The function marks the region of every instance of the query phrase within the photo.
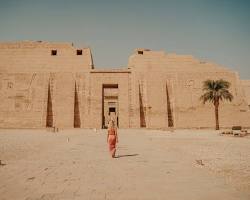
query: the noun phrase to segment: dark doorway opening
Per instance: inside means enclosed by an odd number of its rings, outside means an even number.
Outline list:
[[[109,110],[109,114],[112,112],[116,113],[116,108],[114,107],[110,107]]]
[[[102,128],[107,128],[108,123],[111,118],[115,120],[115,122],[119,127],[118,122],[119,109],[118,97],[118,84],[103,84],[102,87]]]

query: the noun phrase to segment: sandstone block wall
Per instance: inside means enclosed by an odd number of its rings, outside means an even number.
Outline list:
[[[130,78],[130,72],[128,71],[103,71],[93,70],[92,72],[91,70],[90,80],[91,84],[90,91],[90,101],[89,108],[90,110],[89,114],[89,118],[92,119],[89,125],[91,127],[99,128],[102,127],[102,121],[103,99],[103,85],[118,85],[118,93],[119,115],[119,127],[122,128],[129,128],[129,122],[131,117],[129,111],[130,108],[129,103],[130,102],[129,97],[129,87],[128,83]]]
[[[1,73],[0,76],[1,83],[0,86],[0,102],[1,100],[0,109],[0,127],[5,128],[17,128],[26,127],[35,128],[39,128],[43,127],[44,119],[44,107],[46,104],[45,100],[47,95],[46,93],[47,91],[44,83],[48,82],[46,74],[26,73]]]
[[[241,83],[243,91],[244,96],[250,110],[250,80],[242,80]]]
[[[234,97],[233,102],[221,102],[220,107],[220,127],[230,127],[234,125],[241,125],[245,127],[250,127],[250,80],[241,81],[237,73],[216,64],[200,61],[189,55],[166,54],[162,51],[151,51],[147,49],[137,49],[134,54],[130,56],[127,68],[119,69],[94,69],[91,51],[88,47],[79,49],[68,43],[57,43],[24,41],[12,43],[0,43],[0,128],[43,128],[47,126],[63,128],[101,128],[105,125],[111,104],[115,106],[118,123],[120,128],[149,128],[158,129],[179,128],[211,128],[215,125],[213,105],[208,103],[204,105],[199,99],[202,94],[202,82],[208,79],[225,79],[231,83],[230,91]],[[105,91],[109,91],[106,98]]]
[[[137,78],[143,89],[143,100],[146,122],[146,127],[151,128],[165,128],[169,127],[169,117],[173,122],[175,128],[203,128],[214,127],[214,106],[209,104],[204,105],[199,99],[203,92],[202,87],[203,81],[210,79],[225,79],[231,83],[230,91],[233,95],[235,99],[231,102],[222,102],[220,106],[220,123],[222,127],[230,127],[234,125],[250,126],[249,118],[250,114],[246,100],[246,96],[242,89],[241,83],[237,73],[236,73],[218,65],[197,60],[191,56],[180,56],[173,54],[166,54],[163,52],[152,52],[148,50],[139,49],[130,57],[128,66],[131,68]],[[171,109],[171,115],[169,115],[167,103]],[[166,91],[168,94],[168,100],[167,97]]]
[[[10,43],[0,43],[0,73],[14,73],[41,72],[45,73],[60,72],[76,72],[89,70],[93,67],[93,63],[90,49],[88,48],[77,49],[72,46],[72,44],[66,43],[52,43],[37,41],[38,42],[27,41],[22,42]],[[77,50],[82,50],[82,55],[77,55]],[[56,55],[52,55],[52,51],[56,51]]]
[[[79,93],[81,114],[84,115],[85,109],[85,98],[86,82],[87,78],[86,74],[93,68],[93,64],[91,52],[89,48],[75,49],[72,44],[64,43],[51,43],[39,41],[36,42],[28,41],[23,42],[9,43],[1,43],[0,46],[0,98],[2,102],[0,110],[0,127],[25,128],[37,128],[46,127],[48,100],[48,90],[50,90],[51,100],[51,117],[53,122],[53,126],[62,127],[73,127],[74,123],[74,116],[75,92],[76,86]],[[52,55],[52,51],[56,52],[56,55]],[[80,123],[85,125],[85,122]]]

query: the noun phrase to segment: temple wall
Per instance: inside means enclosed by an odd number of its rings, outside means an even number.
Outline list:
[[[215,64],[199,61],[190,56],[167,55],[162,52],[152,52],[145,50],[142,55],[136,52],[130,57],[128,66],[131,68],[136,75],[139,81],[146,83],[146,94],[144,95],[146,122],[148,128],[167,128],[168,117],[166,107],[166,83],[168,83],[168,88],[170,95],[170,102],[172,110],[172,116],[175,128],[203,128],[214,127],[214,106],[208,103],[204,104],[200,101],[200,97],[203,93],[202,88],[203,81],[209,79],[213,80],[220,79],[228,80],[231,84],[230,91],[233,94],[234,98],[232,102],[221,102],[220,107],[220,123],[221,127],[230,127],[233,125],[240,125],[250,127],[249,114],[245,94],[242,88],[238,74]]]
[[[89,118],[90,120],[88,124],[89,127],[101,128],[102,126],[102,116],[103,86],[105,84],[107,85],[118,84],[118,89],[119,97],[118,95],[119,111],[119,127],[122,128],[128,128],[129,126],[130,115],[129,112],[129,89],[128,85],[129,77],[130,73],[126,72],[122,73],[111,72],[111,73],[104,73],[96,71],[92,71],[90,75],[90,86],[91,84],[90,91],[90,99],[91,99],[89,104],[90,114]]]
[[[140,128],[140,110],[139,93],[139,82],[136,77],[136,74],[134,73],[130,73],[128,81],[128,88],[129,94],[128,92],[129,98],[129,116],[130,114],[129,123],[129,128]]]
[[[201,100],[200,102],[200,97],[203,93],[202,88],[202,84],[204,80],[210,79],[214,80],[219,79],[223,79],[229,81],[231,84],[230,92],[233,94],[234,98],[232,102],[227,102],[225,101],[220,103],[220,125],[227,127],[234,123],[238,120],[232,114],[232,112],[236,113],[234,114],[242,112],[239,110],[247,108],[243,101],[241,103],[242,97],[237,91],[236,82],[237,82],[236,77],[234,73],[226,72],[220,72],[216,73],[216,74],[212,72],[204,74],[198,72],[194,73],[182,72],[184,73],[178,73],[177,79],[177,83],[178,87],[175,95],[176,101],[176,116],[179,120],[176,120],[176,127],[182,128],[187,127],[191,128],[198,127],[209,127],[213,126],[214,122],[214,107],[208,104],[212,104],[208,102],[204,105]]]
[[[81,117],[80,118],[82,128],[85,123],[84,119],[86,107],[84,106],[86,102],[86,97],[85,93],[89,72],[93,66],[92,56],[89,48],[84,48],[80,49],[74,48],[70,43],[52,43],[37,41],[38,42],[24,41],[25,42],[7,43],[0,43],[0,98],[2,102],[0,109],[0,127],[6,127],[37,128],[46,127],[48,95],[48,90],[50,87],[52,110],[53,126],[62,127],[73,127],[74,123],[74,110],[75,88],[76,86],[78,91]],[[56,51],[56,55],[52,55],[52,51]],[[81,51],[81,55],[77,55],[77,51]]]
[[[93,64],[90,49],[88,48],[79,49],[82,50],[82,55],[77,55],[77,49],[70,44],[66,43],[58,43],[36,42],[28,42],[9,43],[0,43],[0,72],[5,73],[23,73],[34,72],[38,73],[59,72],[74,72],[85,71],[91,69]],[[57,51],[57,55],[51,55],[53,49]]]
[[[70,73],[56,73],[53,78],[52,76],[51,79],[53,79],[49,82],[53,82],[54,85],[52,91],[52,102],[52,106],[54,110],[54,124],[52,124],[56,127],[63,127],[72,128],[74,123],[74,91],[75,83],[73,75]]]
[[[93,64],[91,52],[89,48],[78,49],[67,43],[30,42],[26,41],[14,43],[0,43],[0,128],[42,128],[49,126],[63,128],[103,128],[103,101],[103,85],[118,85],[117,90],[118,94],[117,105],[119,128],[147,128],[158,129],[179,128],[211,128],[215,127],[214,106],[210,103],[203,104],[200,99],[203,81],[210,79],[224,79],[231,83],[230,91],[234,97],[233,102],[220,102],[219,111],[220,127],[230,127],[234,125],[241,125],[245,127],[250,127],[250,80],[241,81],[237,73],[229,70],[224,67],[208,62],[200,61],[189,55],[166,54],[162,51],[153,51],[142,49],[137,50],[129,59],[128,67],[123,69],[93,69]],[[57,55],[51,55],[52,50],[56,50]],[[76,55],[79,49],[82,55]]]
[[[74,100],[75,92],[76,74],[70,73],[11,73],[7,74],[0,74],[1,81],[0,98],[1,103],[0,110],[0,128],[13,128],[17,127],[24,128],[41,128],[46,127],[47,108],[48,96],[48,90],[50,89],[52,104],[53,126],[63,128],[72,128],[74,123]],[[80,110],[82,116],[81,120],[83,120],[85,114],[83,106],[83,99],[79,100],[81,106]],[[78,98],[82,95],[81,91]],[[80,123],[84,124],[85,122]],[[84,74],[82,74],[83,78]]]
[[[250,80],[242,80],[241,83],[243,90],[244,95],[246,99],[246,101],[249,107],[249,111],[250,109]]]
[[[23,128],[27,127],[32,128],[38,128],[43,127],[44,121],[45,110],[47,93],[46,83],[48,79],[47,75],[43,74],[29,73],[4,73],[6,74],[1,73],[0,76],[1,83],[0,88],[0,99],[1,103],[0,106],[0,127],[3,128],[17,128],[15,127]]]

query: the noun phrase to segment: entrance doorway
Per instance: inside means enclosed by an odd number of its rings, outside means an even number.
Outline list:
[[[117,103],[115,102],[108,102],[109,106],[115,106],[113,107],[109,107],[109,115],[111,119],[116,119],[117,116],[116,113],[117,115],[116,110]]]
[[[119,97],[118,90],[118,84],[103,84],[102,97],[102,128],[106,128],[108,127],[108,123],[110,119],[113,119],[117,125],[118,128],[119,124],[119,110],[118,95]]]

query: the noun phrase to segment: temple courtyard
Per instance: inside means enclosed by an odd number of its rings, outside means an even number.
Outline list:
[[[160,200],[164,199],[179,200],[209,200],[213,199],[250,200],[250,136],[242,137],[234,137],[230,135],[220,135],[218,131],[210,130],[181,130],[169,131],[138,129],[119,129],[119,140],[116,158],[112,159],[109,155],[106,139],[106,130],[86,129],[65,129],[55,133],[51,130],[25,129],[0,129],[0,200],[76,200],[80,199],[93,200]]]

